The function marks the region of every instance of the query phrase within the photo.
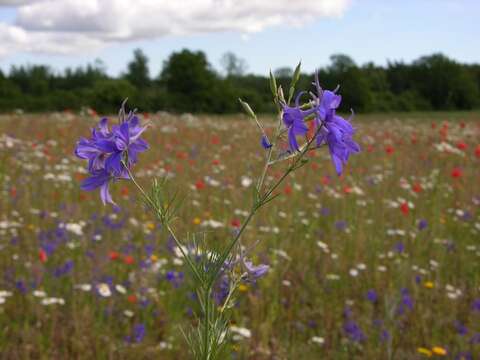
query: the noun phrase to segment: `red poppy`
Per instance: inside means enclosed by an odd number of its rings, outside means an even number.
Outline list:
[[[176,157],[179,159],[187,159],[188,155],[187,153],[183,151],[180,151],[176,153]]]
[[[284,192],[286,195],[290,195],[291,194],[293,189],[292,188],[290,185],[286,185],[284,188]]]
[[[407,202],[405,202],[401,204],[400,209],[401,211],[405,216],[409,214],[409,207]]]
[[[393,154],[394,150],[393,146],[389,145],[385,147],[385,150],[388,155],[389,155]]]
[[[129,190],[127,186],[123,186],[121,189],[121,195],[126,197],[127,195],[128,197],[129,191]]]
[[[420,193],[423,189],[421,185],[422,184],[416,183],[415,183],[412,188],[412,190],[416,193]]]
[[[352,192],[352,188],[348,186],[345,186],[343,190],[344,192],[344,193],[348,194]]]
[[[47,252],[46,254],[45,250],[41,249],[39,251],[39,260],[43,263],[45,263],[46,262],[48,257],[47,256]]]
[[[202,180],[198,180],[195,184],[195,186],[197,190],[201,190],[205,188],[206,186],[206,185]]]
[[[477,158],[480,158],[480,145],[477,145],[476,149],[475,150],[475,154]]]
[[[463,173],[461,169],[457,167],[453,169],[451,173],[452,178],[458,178],[462,177]]]
[[[134,294],[132,294],[128,296],[127,299],[128,302],[133,304],[137,302],[137,300],[138,300],[136,295]]]
[[[464,142],[462,141],[458,143],[457,144],[457,148],[461,150],[463,150],[467,149],[468,145]]]
[[[111,260],[117,260],[119,258],[120,254],[118,252],[114,251],[110,251],[109,254],[110,261]]]
[[[231,222],[231,224],[232,226],[237,228],[240,227],[241,223],[239,219],[233,219]]]
[[[220,164],[220,160],[218,159],[214,159],[212,162],[213,165],[219,165]]]
[[[125,257],[124,255],[123,261],[125,264],[130,265],[134,264],[135,262],[134,257],[130,255],[126,255]]]
[[[220,138],[217,136],[212,136],[211,141],[211,142],[213,145],[217,145],[220,144]]]

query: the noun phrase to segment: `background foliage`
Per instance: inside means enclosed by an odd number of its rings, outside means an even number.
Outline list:
[[[13,66],[7,75],[0,71],[0,111],[5,112],[21,109],[27,111],[78,110],[84,107],[92,107],[100,113],[114,112],[123,98],[127,96],[143,111],[155,111],[164,110],[173,112],[216,113],[227,113],[238,112],[237,98],[241,97],[250,103],[257,112],[269,113],[274,111],[270,98],[267,77],[246,73],[247,63],[232,53],[226,53],[221,60],[223,71],[219,73],[213,69],[204,53],[200,51],[194,52],[186,49],[171,54],[165,62],[159,74],[151,74],[149,70],[149,59],[141,50],[137,49],[125,72],[117,78],[108,77],[104,64],[99,60],[92,64],[74,69],[68,68],[61,74],[44,65]],[[429,110],[468,110],[480,107],[480,64],[461,64],[441,54],[435,54],[422,57],[410,63],[390,62],[384,67],[369,63],[359,66],[346,54],[331,55],[331,63],[326,67],[320,69],[320,79],[327,88],[332,89],[342,83],[341,93],[346,104],[357,112],[374,112]],[[292,68],[275,69],[275,74],[285,89],[292,72]],[[312,74],[302,74],[299,81],[299,88],[308,88]]]

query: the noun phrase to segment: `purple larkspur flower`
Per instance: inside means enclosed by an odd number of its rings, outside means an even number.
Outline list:
[[[466,352],[462,351],[456,355],[454,359],[457,360],[473,360],[473,357],[471,353],[470,352]]]
[[[109,203],[115,204],[110,194],[109,187],[110,181],[114,180],[114,176],[104,169],[100,169],[92,172],[90,177],[84,180],[81,184],[81,189],[85,191],[92,191],[100,187],[100,195],[101,199],[104,204]]]
[[[349,339],[355,342],[360,342],[365,341],[366,337],[363,332],[359,326],[355,321],[351,320],[348,320],[344,322],[343,328],[346,334]]]
[[[140,136],[146,128],[144,125],[144,127],[140,126],[138,116],[132,115],[118,126],[112,126],[112,138],[98,142],[98,146],[109,155],[105,162],[105,169],[117,176],[122,176],[124,171],[122,161],[126,161],[128,168],[137,162],[139,153],[148,149],[148,145]]]
[[[454,326],[456,330],[458,335],[463,336],[465,336],[468,332],[468,328],[461,322],[457,320],[457,321],[454,322]]]
[[[411,296],[408,290],[408,289],[405,288],[401,290],[401,299],[399,305],[398,303],[397,311],[397,315],[401,315],[405,313],[405,310],[413,310],[414,305],[414,301]]]
[[[383,342],[387,342],[390,338],[390,334],[388,330],[384,329],[382,329],[380,333],[380,341]]]
[[[320,85],[317,72],[315,76],[315,80],[314,84],[318,93],[314,98],[316,104],[315,108],[316,116],[314,122],[318,133],[316,138],[317,146],[328,144],[330,155],[338,175],[342,175],[343,166],[348,161],[350,154],[359,152],[361,147],[351,138],[355,134],[355,130],[350,122],[351,117],[346,120],[342,117],[336,114],[336,110],[340,105],[342,97],[336,94],[336,90],[332,91],[322,89]]]
[[[420,275],[417,274],[414,279],[415,279],[415,282],[417,285],[420,284],[422,279]]]
[[[480,312],[480,298],[478,298],[474,300],[472,304],[472,310],[478,312]]]
[[[66,262],[58,267],[53,271],[53,275],[56,277],[60,277],[66,275],[72,271],[74,266],[74,262],[71,260],[67,260]]]
[[[470,338],[469,342],[472,344],[480,344],[480,333],[476,333]]]
[[[261,144],[264,149],[268,149],[272,147],[272,145],[269,140],[267,136],[266,135],[262,135],[261,140]]]
[[[243,259],[243,263],[247,271],[247,273],[249,280],[254,281],[263,276],[268,272],[269,268],[269,266],[265,264],[261,264],[256,266],[251,262],[247,260]]]
[[[423,229],[427,228],[428,224],[427,220],[423,219],[421,219],[418,223],[418,229],[421,230],[425,230]]]
[[[173,287],[176,288],[180,287],[183,281],[184,277],[184,276],[183,272],[169,271],[168,270],[165,276],[165,279],[172,284]]]
[[[394,250],[399,253],[403,253],[405,248],[404,244],[401,242],[397,242],[394,247]]]
[[[138,117],[134,113],[130,113],[119,125],[114,125],[110,131],[107,118],[102,118],[97,128],[92,129],[91,137],[89,139],[81,138],[77,143],[75,150],[75,155],[82,159],[88,160],[88,169],[90,176],[81,183],[81,190],[90,191],[100,188],[100,196],[103,203],[114,203],[109,192],[109,185],[111,181],[118,179],[129,179],[128,172],[124,164],[130,169],[137,161],[139,153],[145,151],[149,146],[140,136],[146,128],[146,126],[140,126]]]
[[[300,110],[299,99],[306,92],[300,92],[297,96],[295,100],[295,106],[291,107],[285,104],[282,104],[283,112],[282,118],[285,126],[288,131],[288,139],[289,147],[292,152],[299,151],[299,146],[296,137],[299,136],[304,136],[308,133],[308,128],[304,121],[305,117],[306,117],[316,112],[316,107],[308,110]]]
[[[371,289],[367,291],[367,298],[370,302],[375,303],[377,302],[378,298],[378,296],[375,290],[373,289]]]
[[[20,293],[25,294],[28,290],[28,289],[24,281],[20,280],[19,280],[15,282],[15,286]]]
[[[88,168],[89,172],[102,169],[104,166],[106,155],[97,145],[98,142],[108,139],[110,136],[110,132],[107,125],[108,119],[106,118],[102,118],[99,123],[97,128],[92,128],[91,139],[82,138],[79,140],[75,149],[75,155],[80,158],[88,160]]]
[[[140,323],[139,324],[135,324],[132,331],[132,335],[129,335],[125,337],[125,341],[128,343],[138,343],[142,342],[146,334],[146,327],[144,324]]]
[[[336,221],[335,224],[336,229],[340,231],[345,231],[347,228],[347,222],[343,220],[338,220],[340,221]]]
[[[230,289],[230,281],[227,275],[223,274],[218,280],[217,283],[213,292],[213,296],[217,304],[223,304],[223,303],[226,299],[229,293]]]
[[[330,209],[324,206],[322,206],[320,210],[321,215],[324,216],[329,216],[331,212]]]

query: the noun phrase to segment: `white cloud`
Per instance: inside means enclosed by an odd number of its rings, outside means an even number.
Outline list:
[[[42,0],[0,0],[0,7],[3,6],[18,6],[22,5],[35,3],[40,1]]]
[[[16,26],[0,23],[0,42],[3,46],[0,46],[0,58],[8,56],[18,52],[45,53],[51,53],[68,55],[97,49],[105,44],[98,39],[90,38],[85,35],[81,34],[49,33],[39,32],[30,32]]]
[[[0,24],[0,40],[6,41],[0,50],[0,56],[20,51],[58,53],[65,54],[94,49],[115,42],[169,36],[228,31],[233,31],[245,34],[249,34],[261,31],[269,27],[281,25],[300,26],[321,18],[341,16],[348,8],[351,0],[190,0],[84,0],[51,0],[29,1],[0,0],[0,5],[4,3],[17,4],[17,17],[14,25]]]

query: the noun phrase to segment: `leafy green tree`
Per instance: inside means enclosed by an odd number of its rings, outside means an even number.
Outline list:
[[[352,59],[346,55],[340,54],[330,56],[331,64],[328,68],[327,67],[329,82],[332,87],[333,88],[341,84],[340,94],[344,100],[340,109],[346,112],[352,109],[359,112],[371,110],[372,98],[369,83],[365,75]]]
[[[144,89],[150,85],[150,81],[148,63],[148,59],[141,49],[135,49],[134,52],[134,59],[128,63],[128,68],[125,78],[133,85],[139,89]]]
[[[104,113],[115,113],[122,102],[125,98],[133,98],[138,95],[135,87],[126,80],[122,79],[119,80],[115,79],[106,79],[104,80],[99,80],[94,86],[90,94],[90,103],[97,112]]]
[[[211,109],[215,99],[212,95],[212,90],[219,80],[211,68],[204,53],[200,51],[195,52],[185,49],[180,52],[173,53],[164,64],[160,79],[165,86],[170,98],[168,102],[171,108],[178,111],[201,112],[207,112]]]
[[[477,102],[479,94],[478,87],[462,66],[442,54],[434,54],[429,56],[425,56],[413,62],[411,66],[411,78],[414,83],[414,87],[426,98],[429,100],[433,108],[438,109],[472,109]]]

